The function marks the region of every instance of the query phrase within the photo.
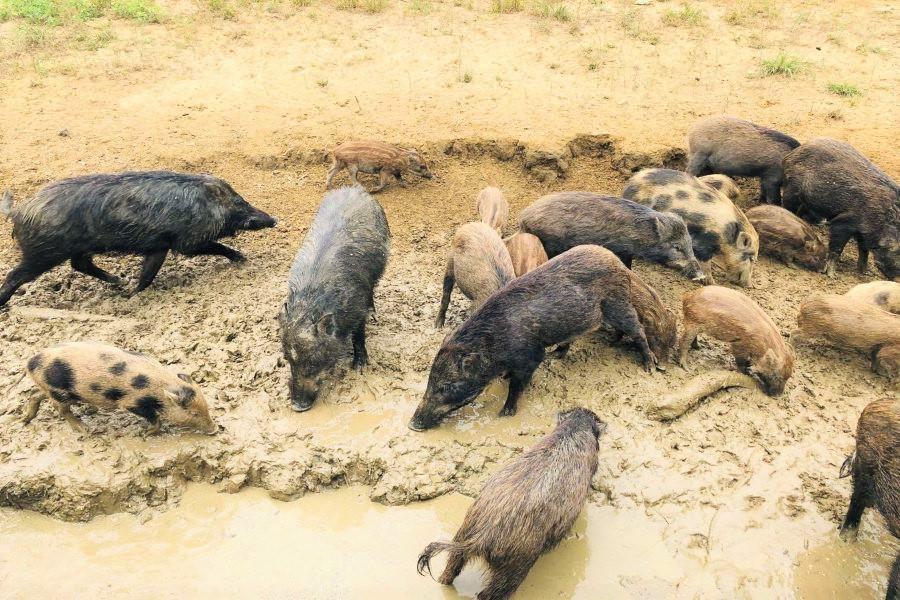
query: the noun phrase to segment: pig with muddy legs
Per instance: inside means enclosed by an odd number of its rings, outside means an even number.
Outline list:
[[[92,263],[94,254],[117,252],[144,255],[144,260],[135,292],[145,289],[157,275],[170,250],[189,256],[206,255],[222,256],[234,262],[245,261],[243,254],[216,241],[243,231],[274,227],[278,220],[248,204],[227,182],[212,176],[155,171],[91,175],[58,181],[41,189],[34,198],[14,207],[8,198],[0,206],[13,220],[13,234],[22,252],[21,262],[9,272],[0,290],[0,307],[6,304],[17,289],[67,260],[75,270],[109,283],[122,284],[122,280]]]
[[[549,260],[542,243],[539,238],[529,233],[522,232],[518,232],[503,240],[506,246],[511,258],[515,272],[515,276],[518,277],[536,268]]]
[[[841,469],[841,477],[852,475],[852,493],[850,503],[840,530],[842,539],[855,540],[863,512],[873,506],[884,517],[888,530],[894,536],[900,539],[900,401],[893,399],[883,399],[871,402],[863,410],[858,421],[855,452],[845,462]],[[887,587],[886,600],[900,600],[900,553],[894,561]]]
[[[512,596],[540,556],[555,547],[567,535],[586,502],[598,463],[599,439],[606,429],[606,424],[587,408],[576,408],[558,414],[556,428],[533,447],[504,466],[489,478],[479,496],[469,509],[452,542],[433,542],[422,551],[417,562],[418,573],[430,572],[430,560],[438,552],[449,551],[447,566],[438,581],[449,586],[470,560],[481,558],[487,562],[489,573],[486,586],[477,596],[477,600],[504,600]]]
[[[582,245],[563,253],[527,274],[515,279],[493,295],[462,324],[444,340],[432,364],[426,391],[409,424],[410,429],[420,431],[435,427],[450,413],[473,401],[492,380],[503,375],[509,375],[509,392],[500,416],[516,414],[518,399],[545,356],[545,348],[556,345],[566,348],[574,338],[595,331],[605,322],[640,348],[645,369],[652,373],[657,361],[649,347],[645,334],[630,298],[630,281],[627,269],[610,251],[596,245]]]
[[[320,205],[292,265],[288,282],[288,295],[279,316],[284,356],[291,368],[290,395],[292,408],[300,413],[311,408],[325,379],[352,350],[353,366],[360,369],[367,363],[365,328],[368,315],[374,309],[373,290],[383,274],[388,258],[390,235],[385,213],[379,203],[360,187],[344,187],[328,193]]]

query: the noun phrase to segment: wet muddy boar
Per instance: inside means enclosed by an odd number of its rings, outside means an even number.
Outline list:
[[[648,284],[633,272],[629,270],[630,282],[630,298],[643,328],[649,346],[656,358],[661,368],[668,365],[671,352],[675,347],[677,342],[677,318],[674,312],[665,307],[659,294]]]
[[[758,304],[742,292],[719,286],[708,286],[683,295],[684,331],[679,344],[678,361],[685,367],[688,352],[700,332],[729,344],[739,370],[758,379],[766,393],[773,396],[781,394],[792,374],[795,356],[793,350],[784,340],[774,323]]]
[[[481,221],[497,231],[498,234],[502,235],[502,231],[508,221],[509,206],[501,191],[495,187],[486,187],[479,192],[476,198],[476,210]]]
[[[900,315],[900,283],[885,281],[874,281],[868,283],[856,285],[843,295],[846,297],[869,303],[889,312]]]
[[[842,539],[855,540],[862,515],[867,508],[876,508],[884,518],[888,531],[895,537],[900,538],[900,401],[893,399],[881,399],[869,403],[863,410],[858,421],[855,452],[844,464],[841,469],[842,478],[852,473],[852,493],[850,503],[840,530]],[[890,573],[887,587],[886,600],[900,600],[900,553],[897,554]]]
[[[443,327],[453,288],[456,284],[464,295],[473,302],[473,308],[477,308],[491,295],[504,286],[515,277],[514,268],[508,251],[498,233],[484,222],[462,224],[457,230],[452,239],[444,277],[441,303],[435,323],[436,328]]]
[[[549,260],[546,252],[539,238],[531,234],[522,232],[518,232],[503,241],[506,246],[511,258],[515,272],[515,276],[518,277],[536,268]]]
[[[630,269],[634,257],[663,265],[681,271],[692,280],[702,280],[705,275],[694,255],[688,230],[682,218],[676,215],[656,211],[648,207],[626,199],[587,192],[561,192],[544,196],[521,212],[519,230],[533,234],[541,240],[547,254],[551,258],[576,246],[586,244],[600,245],[610,250]]]
[[[861,272],[866,272],[869,252],[873,254],[876,267],[889,281],[900,277],[900,186],[850,145],[833,140],[818,138],[803,145],[784,157],[784,207],[810,221],[827,220],[829,229],[828,257],[824,271],[831,276],[845,246],[852,237],[857,241],[859,257],[857,268]]]
[[[382,191],[390,182],[392,176],[403,187],[407,186],[401,177],[405,173],[412,173],[422,178],[431,179],[432,175],[421,155],[414,149],[407,149],[381,142],[365,140],[348,142],[337,146],[332,152],[333,161],[326,178],[325,187],[329,189],[335,176],[342,170],[346,168],[353,183],[362,187],[357,177],[358,172],[379,175],[379,184],[369,191],[375,193]]]
[[[827,248],[812,227],[794,214],[779,206],[769,205],[759,205],[748,210],[746,214],[760,238],[760,251],[764,254],[777,258],[789,266],[799,265],[809,270],[820,271],[824,266],[826,258]]]
[[[877,353],[882,347],[900,345],[900,316],[888,312],[870,303],[834,294],[819,294],[801,303],[799,314],[797,318],[798,330],[792,333],[792,340],[824,339],[841,348],[852,348],[865,353],[872,361],[874,371]]]
[[[713,116],[701,120],[693,125],[688,135],[688,173],[696,177],[711,173],[756,178],[760,178],[761,198],[762,203],[781,204],[781,188],[783,179],[782,160],[786,154],[801,145],[796,139],[772,129],[730,116]]]
[[[604,322],[640,348],[645,369],[652,373],[656,362],[630,298],[630,279],[628,271],[618,258],[607,249],[594,245],[582,245],[567,251],[534,270],[512,281],[492,296],[452,333],[445,338],[432,364],[426,391],[409,424],[410,429],[420,431],[437,426],[446,415],[473,401],[493,379],[505,375],[509,376],[509,392],[500,416],[516,414],[518,399],[545,356],[545,348],[556,345],[566,347],[574,338],[597,330]]]
[[[714,261],[724,270],[729,281],[749,288],[752,284],[752,274],[759,250],[759,237],[753,226],[741,210],[725,195],[684,172],[667,169],[645,169],[634,175],[627,183],[623,193],[624,197],[648,206],[658,211],[672,213],[682,217],[691,236],[694,256],[704,265],[708,283],[714,282],[709,262]]]
[[[374,309],[373,290],[382,276],[388,259],[390,234],[385,214],[380,204],[360,187],[344,187],[326,194],[293,262],[288,281],[288,295],[279,316],[284,356],[291,370],[290,395],[292,408],[300,413],[311,408],[326,377],[331,376],[337,365],[349,354],[352,346],[353,367],[360,369],[368,362],[365,340],[365,325],[370,311]]]
[[[505,465],[488,479],[478,497],[470,507],[452,542],[432,542],[418,556],[417,570],[421,576],[426,570],[431,573],[430,562],[433,556],[447,550],[449,557],[444,571],[438,580],[442,585],[450,585],[470,560],[482,559],[488,564],[488,580],[486,586],[477,596],[477,600],[504,600],[512,596],[541,555],[553,549],[567,535],[586,502],[590,491],[591,481],[598,467],[599,440],[608,426],[589,410],[581,407],[558,413],[556,428],[534,446]]]
[[[0,306],[4,306],[17,289],[67,260],[75,270],[109,283],[122,284],[122,280],[92,263],[94,254],[114,252],[144,255],[144,260],[135,292],[145,289],[157,275],[169,251],[189,256],[218,255],[237,263],[246,259],[243,254],[215,240],[243,231],[274,227],[277,220],[250,205],[226,182],[213,176],[154,171],[91,175],[62,180],[42,188],[34,198],[15,206],[9,200],[0,205],[13,221],[13,234],[22,252],[21,262],[10,271],[0,291]]]
[[[151,425],[147,433],[158,433],[163,422],[209,434],[217,433],[218,428],[210,416],[207,405],[200,389],[187,374],[174,372],[150,357],[105,344],[92,342],[69,342],[46,348],[31,358],[26,365],[27,372],[42,391],[54,401],[60,413],[75,430],[84,432],[84,425],[71,411],[72,404],[88,404],[104,410],[123,409],[143,418]],[[36,416],[44,396],[36,392],[27,405],[23,422],[27,424]]]

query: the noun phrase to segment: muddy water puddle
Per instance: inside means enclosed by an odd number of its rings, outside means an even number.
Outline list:
[[[272,500],[263,490],[251,489],[232,495],[219,493],[212,485],[191,485],[178,507],[149,519],[123,513],[100,517],[88,523],[67,523],[27,511],[0,510],[0,598],[301,598],[308,599],[387,598],[457,599],[473,597],[484,585],[480,566],[469,566],[450,589],[415,573],[416,554],[430,541],[450,538],[472,500],[456,493],[406,507],[386,507],[369,501],[365,488],[352,487],[310,495],[288,504]],[[528,600],[555,598],[715,598],[736,597],[725,589],[743,589],[737,597],[864,599],[882,598],[887,570],[896,547],[885,539],[879,522],[864,524],[858,543],[846,545],[834,533],[809,530],[808,549],[791,560],[776,532],[748,537],[750,544],[741,544],[738,531],[733,544],[716,543],[707,548],[679,547],[666,520],[607,506],[588,505],[567,539],[538,562],[515,597]],[[432,562],[436,576],[443,565],[442,557]],[[720,525],[718,537],[728,537],[727,529]],[[756,571],[769,568],[762,579]]]

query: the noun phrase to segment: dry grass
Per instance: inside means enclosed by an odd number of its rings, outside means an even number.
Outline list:
[[[689,4],[683,4],[680,10],[667,9],[662,16],[662,22],[669,27],[697,27],[703,25],[706,17],[702,10]]]

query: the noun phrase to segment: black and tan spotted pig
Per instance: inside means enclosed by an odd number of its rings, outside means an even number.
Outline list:
[[[89,404],[101,409],[124,409],[146,419],[150,424],[149,434],[158,432],[162,421],[208,434],[215,434],[219,430],[210,416],[206,402],[199,387],[185,374],[173,372],[148,356],[123,350],[110,345],[92,342],[69,342],[46,348],[31,358],[27,364],[27,371],[39,388],[55,401],[61,415],[78,431],[84,431],[84,425],[71,411],[71,405],[77,403]],[[42,394],[36,394],[28,403],[23,421],[26,425],[36,416],[43,398]]]

